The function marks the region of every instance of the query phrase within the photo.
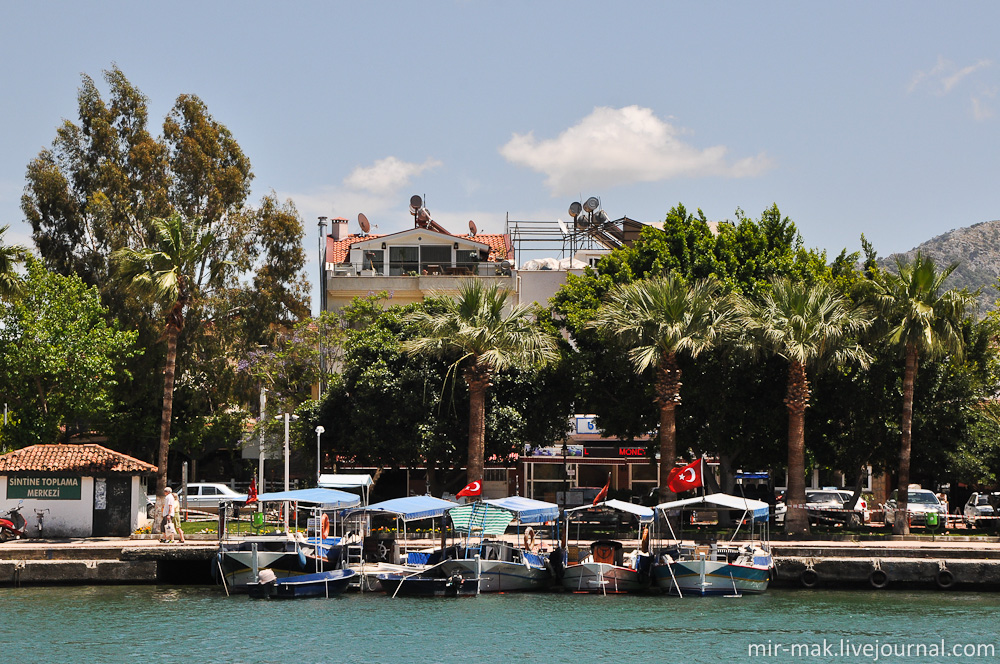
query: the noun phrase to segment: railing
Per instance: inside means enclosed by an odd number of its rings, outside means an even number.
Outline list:
[[[361,276],[444,276],[451,277],[474,276],[509,276],[510,272],[509,268],[502,267],[500,263],[490,262],[457,262],[453,264],[434,263],[398,262],[383,263],[364,261],[363,262],[335,264],[330,272],[334,277]]]

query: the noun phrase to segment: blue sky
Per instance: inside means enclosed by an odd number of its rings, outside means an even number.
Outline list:
[[[316,284],[317,215],[347,217],[353,230],[360,211],[384,234],[413,225],[406,206],[411,194],[425,194],[435,220],[458,233],[473,219],[484,232],[502,232],[504,219],[567,219],[566,207],[582,197],[599,196],[608,214],[656,222],[677,202],[717,220],[733,219],[738,208],[755,217],[773,201],[796,222],[808,247],[857,250],[864,232],[882,256],[904,250],[951,229],[1000,218],[1000,41],[996,40],[1000,3],[606,2],[459,2],[412,3],[136,2],[3,3],[0,11],[0,224],[11,224],[6,240],[31,245],[19,206],[27,162],[52,141],[61,119],[76,119],[76,95],[83,72],[97,79],[114,63],[149,97],[151,128],[156,134],[178,94],[196,93],[236,137],[254,166],[254,201],[271,190],[293,200],[305,221],[310,280]]]

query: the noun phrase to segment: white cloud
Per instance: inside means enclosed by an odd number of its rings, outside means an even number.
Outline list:
[[[365,191],[379,195],[391,195],[409,184],[412,178],[426,171],[440,166],[441,162],[430,158],[421,164],[405,162],[393,156],[390,156],[376,161],[371,167],[356,167],[344,180],[344,185],[351,189]]]
[[[652,182],[677,177],[704,176],[743,177],[758,175],[771,167],[770,160],[763,154],[734,161],[727,161],[727,149],[724,145],[699,149],[680,140],[681,130],[655,116],[652,110],[634,105],[618,109],[599,106],[588,116],[553,139],[537,140],[532,133],[515,135],[498,150],[509,162],[527,167],[546,175],[546,184],[554,196],[574,194],[584,189],[591,190],[638,182]]]
[[[939,55],[936,64],[930,69],[926,71],[918,71],[914,76],[908,88],[911,93],[919,89],[927,88],[932,94],[939,96],[946,95],[953,91],[961,82],[980,70],[992,67],[994,62],[985,58],[973,64],[960,68],[952,62]]]

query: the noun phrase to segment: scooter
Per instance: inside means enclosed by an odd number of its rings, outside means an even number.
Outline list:
[[[0,517],[0,542],[5,542],[9,539],[19,539],[25,536],[26,520],[20,513],[23,505],[23,500],[15,507],[10,509],[4,516]]]

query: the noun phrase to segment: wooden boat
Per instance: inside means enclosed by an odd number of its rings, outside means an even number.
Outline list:
[[[563,588],[570,591],[608,594],[645,592],[651,587],[652,579],[653,558],[649,548],[649,526],[653,524],[655,513],[651,508],[613,499],[566,510],[568,532],[570,517],[593,511],[610,510],[629,514],[635,516],[646,535],[640,539],[639,549],[625,555],[623,543],[615,540],[604,539],[591,542],[590,554],[578,562],[568,564],[563,571],[561,581]]]
[[[664,503],[656,508],[665,512],[687,508],[696,508],[700,511],[709,510],[733,510],[741,514],[738,522],[740,526],[729,543],[686,544],[679,541],[662,553],[660,563],[652,570],[657,586],[672,594],[691,596],[759,594],[766,591],[774,564],[768,545],[767,528],[769,505],[765,502],[719,493]],[[748,527],[747,540],[742,542],[734,541],[745,523]]]
[[[247,590],[251,598],[264,598],[287,599],[310,597],[328,597],[336,595],[346,590],[350,582],[357,574],[352,570],[346,569],[340,569],[282,578],[277,578],[272,571],[267,569],[261,570],[257,583],[247,584]]]

